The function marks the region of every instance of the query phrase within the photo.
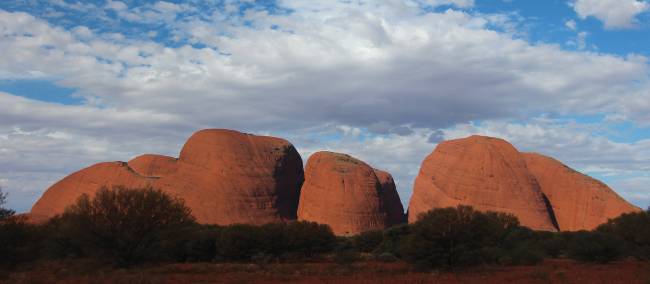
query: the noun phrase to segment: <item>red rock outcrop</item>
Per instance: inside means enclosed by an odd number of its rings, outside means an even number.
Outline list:
[[[117,185],[129,187],[142,187],[151,186],[183,199],[199,222],[209,224],[227,224],[238,223],[261,224],[295,219],[300,190],[304,177],[301,157],[293,146],[285,140],[278,138],[245,134],[231,130],[209,129],[196,132],[191,136],[182,149],[179,159],[157,155],[143,155],[135,158],[128,163],[119,162],[98,164],[82,170],[67,177],[50,187],[32,208],[31,214],[50,217],[63,212],[64,208],[74,203],[78,197],[85,193],[92,195],[102,186],[111,187]]]
[[[163,177],[171,174],[177,171],[177,159],[172,157],[160,155],[148,154],[144,154],[130,160],[128,164],[134,171],[143,176],[156,177]]]
[[[416,222],[418,215],[434,208],[453,207],[460,205],[470,205],[479,210],[486,211],[497,211],[514,214],[523,225],[538,230],[555,231],[556,227],[537,181],[527,169],[523,156],[510,144],[504,140],[481,136],[472,136],[467,138],[447,141],[440,143],[436,148],[423,162],[418,176],[415,181],[413,194],[409,205],[408,222]]]
[[[394,198],[393,193],[384,193],[384,189],[373,168],[363,162],[348,155],[329,152],[317,152],[310,157],[307,163],[305,171],[305,181],[302,187],[298,211],[298,219],[328,224],[337,235],[352,235],[370,230],[383,229],[391,225],[390,214],[396,215],[397,207],[393,200],[386,201],[385,197]],[[392,180],[389,175],[382,174],[386,188],[391,189],[390,184]]]
[[[565,231],[592,230],[609,219],[617,217],[625,213],[633,212],[642,210],[627,202],[602,182],[580,173],[552,158],[534,153],[524,153],[525,160],[529,170],[536,178],[542,190],[551,203],[560,230]]]
[[[41,216],[40,219],[48,218],[63,213],[64,209],[75,202],[81,195],[86,194],[92,196],[103,186],[110,188],[114,186],[122,186],[136,188],[141,188],[151,185],[155,178],[146,177],[139,174],[129,167],[127,163],[121,162],[103,162],[83,169],[68,176],[51,186],[35,204],[32,208],[30,214],[36,216]]]
[[[381,198],[385,205],[388,218],[387,221],[389,226],[400,224],[406,222],[406,217],[402,203],[398,193],[396,187],[395,183],[391,174],[385,171],[374,169],[374,171],[381,185],[382,189],[382,194]]]

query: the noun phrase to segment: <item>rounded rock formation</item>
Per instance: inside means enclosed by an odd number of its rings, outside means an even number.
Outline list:
[[[381,230],[391,225],[389,212],[395,210],[396,204],[387,205],[385,196],[392,197],[391,193],[385,193],[381,183],[376,174],[374,169],[365,163],[348,155],[329,152],[317,152],[310,157],[307,163],[305,171],[305,181],[302,187],[297,219],[316,222],[329,225],[336,235],[352,235],[371,230]]]
[[[296,219],[296,213],[300,191],[304,177],[302,159],[292,144],[285,140],[279,138],[246,134],[230,130],[210,129],[197,132],[190,137],[181,151],[176,172],[157,181],[154,186],[174,194],[183,198],[199,222],[213,224],[231,224],[235,223],[262,224]]]
[[[41,219],[50,218],[64,212],[65,208],[75,203],[81,195],[86,194],[92,197],[102,187],[112,188],[114,186],[122,186],[132,188],[143,188],[151,185],[155,178],[142,176],[129,167],[127,163],[121,162],[103,162],[83,169],[68,176],[51,186],[34,205],[31,210],[30,215],[37,216]]]
[[[602,182],[580,173],[552,158],[534,153],[523,153],[528,168],[540,184],[542,190],[551,203],[560,230],[565,231],[591,230],[604,223],[609,219],[617,217],[625,213],[634,212],[642,210],[627,202]]]
[[[418,176],[415,181],[413,194],[409,206],[408,221],[411,223],[417,221],[418,215],[435,208],[454,207],[458,205],[469,205],[480,211],[498,211],[512,214],[518,217],[522,225],[538,230],[556,231],[557,229],[551,216],[550,206],[546,203],[540,188],[536,180],[527,170],[525,161],[518,151],[509,143],[501,139],[479,136],[473,136],[466,138],[441,142],[436,148],[423,162]]]
[[[236,131],[219,129],[209,129],[199,131],[192,135],[183,147],[179,159],[158,155],[141,155],[128,162],[101,163],[72,174],[50,187],[32,208],[31,214],[50,217],[62,213],[64,208],[74,203],[84,192],[92,196],[101,187],[123,186],[133,188],[140,188],[150,186],[183,199],[199,223],[224,225],[236,223],[261,224],[296,219],[297,206],[304,175],[301,157],[293,146],[285,140],[278,138],[245,134]]]
[[[145,154],[137,157],[129,161],[128,164],[133,170],[139,174],[144,176],[155,177],[163,177],[169,175],[173,173],[177,170],[177,159],[172,157],[160,155],[149,154]]]

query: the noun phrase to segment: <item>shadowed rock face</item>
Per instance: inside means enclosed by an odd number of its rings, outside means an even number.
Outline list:
[[[406,216],[404,213],[404,209],[398,193],[396,187],[395,183],[391,174],[382,170],[374,169],[374,171],[382,187],[382,199],[385,205],[388,217],[387,221],[389,226],[400,224],[406,222]]]
[[[540,185],[542,190],[549,200],[555,214],[560,230],[565,231],[591,230],[604,223],[609,219],[617,217],[625,213],[639,211],[641,210],[625,201],[606,185],[599,181],[573,170],[555,159],[534,153],[524,153],[525,160],[530,171],[536,178]]]
[[[392,192],[386,192],[385,188],[396,193],[392,179],[388,173],[382,173],[384,185],[379,181],[374,169],[365,163],[348,155],[329,152],[317,152],[310,157],[307,163],[305,173],[305,182],[302,187],[298,212],[298,219],[312,221],[329,225],[336,235],[354,235],[365,231],[383,229],[389,226],[398,219],[397,213],[398,207],[394,200],[395,196]],[[397,204],[400,199],[397,195]]]
[[[513,214],[519,218],[520,222],[524,225],[537,230],[557,231],[541,190],[534,176],[527,170],[524,158],[513,146],[504,140],[480,136],[472,136],[467,138],[447,141],[440,143],[432,153],[424,160],[414,185],[414,191],[410,202],[408,219],[411,223],[417,220],[418,215],[434,208],[455,207],[460,204],[465,205],[470,205],[479,210],[486,211],[498,211]]]
[[[261,224],[295,219],[300,190],[304,178],[301,157],[293,146],[285,140],[277,138],[244,134],[236,131],[215,129],[207,129],[193,134],[183,147],[179,159],[157,155],[142,155],[126,163],[120,162],[98,164],[82,170],[65,178],[48,189],[31,210],[32,214],[51,217],[62,212],[65,207],[74,203],[78,197],[85,193],[92,196],[102,186],[122,185],[128,187],[142,187],[151,186],[182,198],[200,223],[213,224],[227,224],[238,223]]]

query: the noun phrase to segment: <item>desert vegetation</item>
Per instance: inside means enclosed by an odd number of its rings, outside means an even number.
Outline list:
[[[271,264],[329,262],[350,268],[358,261],[374,261],[380,263],[405,263],[416,271],[455,271],[480,266],[512,266],[537,264],[548,258],[559,259],[563,258],[586,262],[606,263],[624,258],[635,258],[644,261],[650,259],[650,216],[648,211],[625,214],[591,231],[567,232],[540,232],[521,226],[516,217],[508,214],[478,211],[469,206],[435,209],[420,215],[416,223],[398,225],[382,231],[369,231],[350,237],[337,237],[327,225],[301,221],[258,226],[239,224],[224,226],[198,224],[182,201],[152,188],[134,189],[119,187],[110,189],[104,188],[93,197],[83,196],[63,213],[43,224],[33,225],[10,210],[0,208],[0,253],[3,257],[1,264],[4,270],[18,266],[50,261],[92,261],[102,267],[137,267],[154,263],[246,263],[264,266]],[[0,203],[4,204],[8,195],[0,193]]]

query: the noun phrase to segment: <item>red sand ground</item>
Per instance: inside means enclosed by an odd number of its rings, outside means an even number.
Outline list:
[[[255,264],[174,264],[128,270],[98,269],[83,268],[78,265],[66,265],[62,263],[48,263],[29,268],[24,268],[5,274],[0,273],[0,283],[284,283],[288,282],[295,283],[479,283],[483,284],[498,283],[650,283],[650,263],[634,261],[624,261],[608,264],[588,264],[565,260],[547,260],[539,266],[491,267],[453,273],[448,272],[440,273],[433,272],[425,273],[412,271],[405,263],[391,263],[365,262],[354,264],[351,268],[331,263],[304,263],[270,264],[262,266]]]

